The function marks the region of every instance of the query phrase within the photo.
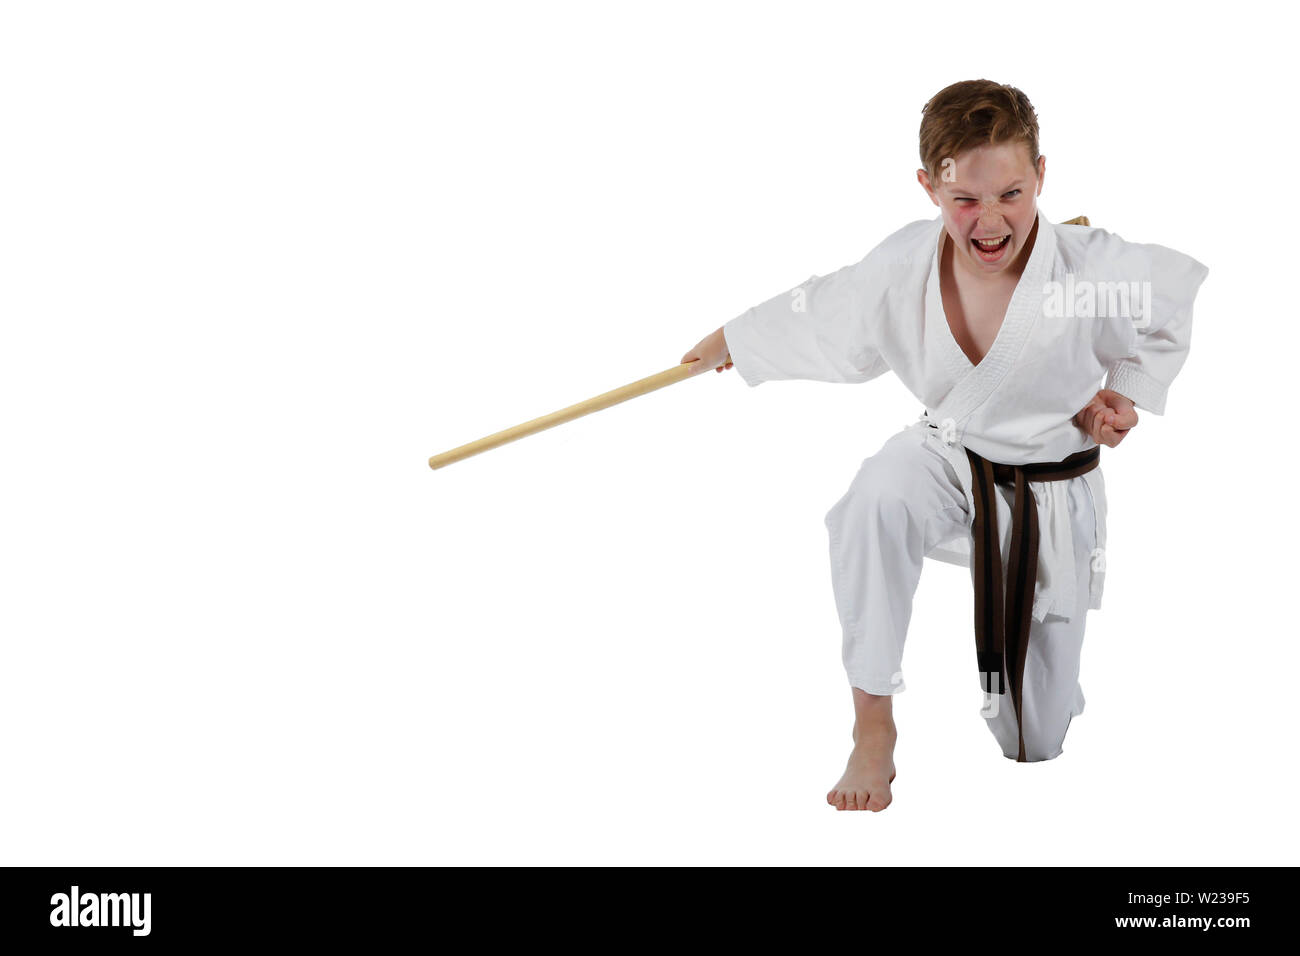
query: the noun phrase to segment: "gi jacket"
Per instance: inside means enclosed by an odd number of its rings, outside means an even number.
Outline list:
[[[941,217],[911,223],[886,238],[860,261],[822,277],[816,276],[724,323],[724,334],[734,367],[750,387],[769,381],[799,379],[841,383],[863,383],[892,370],[926,410],[915,424],[950,462],[974,515],[971,469],[963,445],[991,461],[1013,464],[1056,461],[1097,444],[1072,421],[1104,383],[1146,411],[1163,415],[1168,389],[1186,360],[1190,341],[1193,300],[1209,269],[1193,258],[1163,246],[1130,242],[1100,228],[1053,224],[1039,208],[1036,240],[993,345],[977,366],[971,363],[952,335],[943,309],[939,283],[939,253],[946,234]],[[1048,612],[1068,618],[1075,606],[1072,533],[1065,482],[1030,482],[1037,506],[1041,536],[1033,616],[1041,621]],[[1096,549],[1091,562],[1089,608],[1100,608],[1105,570],[1106,502],[1102,470],[1098,468],[1071,480],[1087,483],[1096,514]],[[926,556],[969,567],[972,536],[966,533],[938,543]],[[1011,508],[999,496],[999,522],[1006,554]]]

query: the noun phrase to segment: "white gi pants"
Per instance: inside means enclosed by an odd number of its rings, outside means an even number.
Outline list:
[[[902,692],[902,655],[924,555],[957,532],[969,533],[971,519],[965,494],[951,464],[926,442],[924,429],[906,429],[885,442],[877,453],[865,460],[845,495],[827,512],[833,590],[843,631],[843,660],[850,684],[876,696]],[[1085,701],[1078,677],[1089,594],[1090,557],[1095,546],[1096,530],[1092,498],[1081,476],[1066,481],[1075,557],[1077,610],[1069,619],[1053,614],[1031,621],[1023,691],[1025,753],[1028,762],[1058,757],[1071,719],[1083,711]],[[986,698],[985,720],[1005,755],[1014,761],[1018,755],[1018,727],[1010,694]],[[978,683],[973,619],[967,637],[971,683]],[[999,524],[1004,569],[1010,542],[1009,522]],[[996,486],[1009,505],[1014,492],[1009,486]]]

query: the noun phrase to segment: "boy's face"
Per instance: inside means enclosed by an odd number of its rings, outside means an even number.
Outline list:
[[[994,275],[1011,269],[1023,252],[1036,222],[1036,198],[1041,191],[1045,172],[1045,157],[1040,156],[1037,169],[1031,164],[1028,147],[1019,142],[977,147],[960,154],[940,169],[939,181],[933,183],[925,170],[918,170],[918,179],[941,211],[947,233],[953,245],[955,261],[976,274]]]

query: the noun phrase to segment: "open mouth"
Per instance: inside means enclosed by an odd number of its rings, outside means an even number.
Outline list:
[[[1008,234],[1000,237],[988,238],[972,238],[971,241],[981,259],[985,261],[995,261],[1001,257],[1010,240],[1011,236]]]

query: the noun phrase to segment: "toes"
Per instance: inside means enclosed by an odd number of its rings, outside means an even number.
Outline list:
[[[877,812],[886,808],[893,800],[886,787],[878,792],[859,790],[835,789],[827,793],[827,802],[838,810],[859,811],[867,810]]]

